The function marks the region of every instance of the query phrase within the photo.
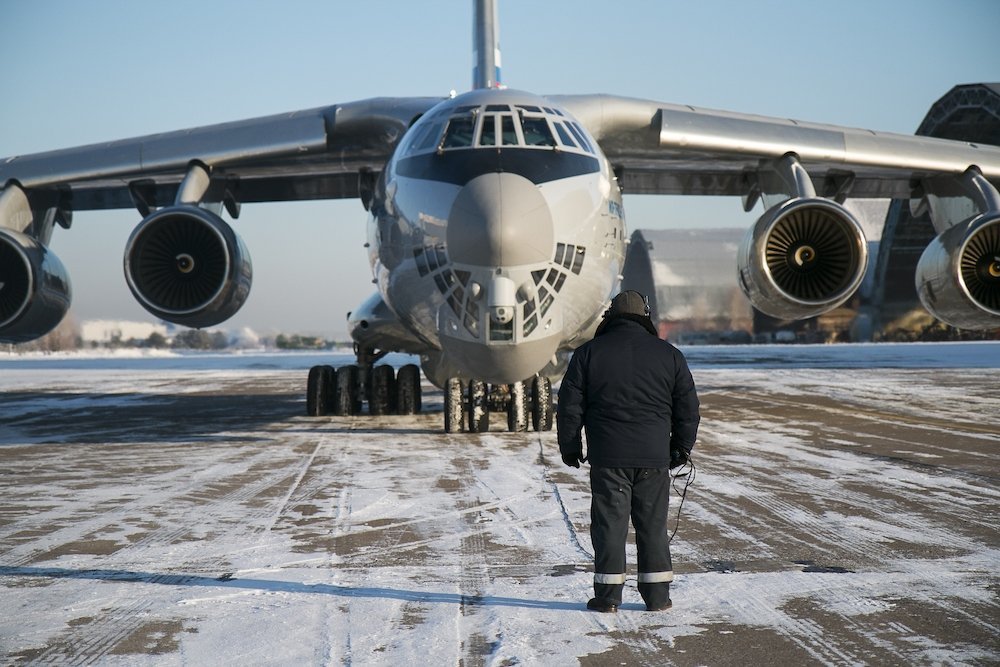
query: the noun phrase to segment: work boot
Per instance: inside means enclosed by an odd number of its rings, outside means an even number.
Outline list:
[[[646,605],[647,611],[662,611],[671,608],[672,602],[669,593],[669,588],[670,584],[666,582],[652,584],[644,583],[638,584],[638,590]]]
[[[601,598],[591,598],[587,604],[587,609],[593,611],[604,613],[616,613],[618,610],[618,605]]]

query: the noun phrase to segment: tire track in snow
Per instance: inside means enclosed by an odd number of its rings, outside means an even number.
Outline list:
[[[559,486],[553,479],[552,470],[544,453],[543,441],[539,438],[539,460],[543,462],[542,479],[558,505],[565,529],[578,555],[591,564],[595,555],[583,546],[566,503],[562,496]]]
[[[423,419],[378,421],[388,429],[380,435],[366,421],[286,419],[273,434],[242,450],[245,454],[271,448],[295,451],[298,457],[275,475],[263,459],[247,474],[274,476],[257,497],[219,507],[178,505],[167,508],[162,525],[173,527],[193,513],[198,523],[219,523],[197,554],[163,545],[135,555],[148,563],[207,563],[254,541],[265,548],[238,557],[278,577],[204,596],[206,607],[186,606],[185,626],[199,633],[180,635],[181,649],[166,659],[195,662],[224,654],[230,627],[256,624],[264,638],[245,638],[275,661],[290,647],[311,643],[317,661],[352,663],[384,659],[387,664],[418,664],[432,654],[443,663],[571,664],[621,657],[623,662],[721,663],[726,655],[713,651],[731,635],[747,662],[764,662],[776,646],[799,662],[915,664],[947,655],[962,663],[995,661],[996,608],[982,591],[995,583],[996,554],[986,547],[995,539],[996,485],[945,466],[937,470],[894,460],[882,461],[824,444],[803,445],[819,428],[840,418],[818,416],[816,430],[796,429],[797,413],[765,419],[737,411],[706,418],[703,472],[685,506],[676,569],[690,565],[689,553],[719,559],[719,549],[736,549],[748,559],[739,572],[683,574],[673,611],[656,617],[626,606],[616,619],[566,609],[564,604],[525,610],[524,581],[551,601],[583,590],[583,572],[550,580],[551,563],[587,562],[586,521],[581,476],[561,472],[545,438],[532,453],[542,453],[530,480],[517,486],[500,472],[522,475],[528,468],[513,436],[498,436],[504,447],[472,447],[484,441],[429,436]],[[109,606],[117,617],[130,612],[129,596],[143,597],[134,609],[148,625],[122,625],[123,638],[171,615],[192,593],[146,581],[99,582],[64,579],[48,589],[22,590],[16,580],[5,591],[7,610],[20,605],[54,628]],[[925,528],[922,540],[948,539],[949,498],[953,546],[974,551],[966,557],[894,553],[891,543],[873,547],[866,568],[850,574],[803,573],[790,567],[784,533],[809,534],[825,518],[832,527],[813,541],[813,551],[838,555],[828,544],[838,525],[848,540],[859,534],[857,550]],[[487,559],[485,598],[461,617],[462,545],[479,529]],[[325,521],[357,539],[329,539],[353,560],[348,564],[307,548],[324,542],[312,536]],[[66,641],[59,630],[21,630],[11,622],[1,626],[17,634],[25,647],[39,637],[50,646]],[[497,643],[485,659],[458,647],[473,645],[472,632]],[[552,623],[578,628],[573,642],[550,644]],[[540,558],[518,567],[505,544],[536,550]],[[326,435],[334,446],[321,450],[304,476],[301,465]],[[48,488],[63,493],[57,504],[72,505],[71,492],[54,477]],[[467,484],[451,492],[433,486],[441,475]],[[760,599],[730,616],[728,603],[742,603],[747,593]],[[751,461],[755,454],[772,463],[766,477]],[[536,513],[520,489],[535,490],[540,508]],[[769,384],[765,377],[748,383],[750,395]],[[150,493],[182,487],[181,476]],[[239,530],[241,520],[273,535]],[[753,430],[760,430],[759,452],[750,447]],[[310,604],[309,624],[293,625]],[[127,547],[108,560],[131,561]],[[317,505],[314,515],[295,507],[299,502]],[[232,429],[224,437],[242,440],[246,430]],[[469,543],[466,566],[474,565],[475,545]],[[758,493],[766,503],[754,505],[744,497]],[[475,474],[460,480],[462,466],[471,465]],[[96,663],[132,659],[108,654]],[[676,638],[686,651],[666,652]],[[112,480],[101,480],[106,494],[116,486]],[[153,662],[158,658],[147,652],[134,659]],[[316,579],[348,590],[325,589]],[[50,663],[67,661],[50,652]],[[710,524],[689,532],[690,523]],[[186,467],[197,474],[200,460]],[[456,511],[456,498],[469,504]],[[116,464],[138,466],[131,458]]]
[[[888,529],[900,539],[919,537],[921,544],[930,541],[972,551],[980,546],[980,542],[955,532],[955,526],[964,524],[989,528],[996,522],[981,510],[995,505],[996,490],[978,483],[950,485],[947,493],[937,487],[937,479],[903,461],[869,461],[866,454],[854,450],[843,452],[809,444],[794,436],[785,435],[781,444],[763,449],[753,447],[737,433],[735,437],[707,427],[703,442],[732,451],[734,443],[754,454],[748,465],[725,454],[709,461],[705,473],[711,475],[715,467],[731,477],[741,475],[748,481],[737,498],[744,504],[756,505],[779,517],[790,526],[807,528],[807,542],[814,537],[834,549],[843,549],[845,542],[840,534],[853,523],[881,527],[876,531],[856,531],[863,542],[869,542],[874,534],[884,538]],[[850,459],[854,461],[850,475],[822,475],[815,472]],[[717,494],[712,502],[735,517],[737,504]],[[894,556],[892,549],[876,550],[880,545],[869,545],[872,549],[865,555],[876,560]],[[781,424],[750,423],[746,431],[775,432]],[[758,521],[756,512],[748,512],[745,521]],[[908,509],[920,507],[920,513]]]
[[[215,497],[210,492],[204,500],[209,507],[208,520],[243,516],[241,520],[224,522],[229,534],[262,534],[270,530],[292,496],[323,445],[321,440],[293,479],[288,493],[271,507],[265,502],[247,514],[247,504],[289,477],[285,469],[274,470],[271,475],[249,476],[260,462],[273,463],[273,455],[261,454],[250,457],[251,465],[226,477],[211,480],[204,485],[187,487],[182,494],[173,496],[172,501],[202,494],[204,486],[219,485],[225,479],[227,484],[237,484],[236,488],[221,496]],[[142,575],[142,581],[150,595],[133,596],[126,606],[113,605],[104,609],[101,618],[69,630],[64,643],[51,648],[40,656],[40,660],[55,663],[93,664],[114,651],[121,643],[139,630],[149,619],[159,584],[172,582],[177,576],[171,573]],[[174,528],[168,526],[152,531],[128,547],[128,562],[146,561],[146,553],[173,543],[191,530],[190,525],[181,525]],[[206,569],[219,574],[225,567],[225,556],[198,556],[198,572]],[[128,564],[112,556],[109,564],[118,570],[128,570]]]

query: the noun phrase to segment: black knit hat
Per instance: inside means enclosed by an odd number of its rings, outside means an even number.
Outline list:
[[[619,316],[624,315],[635,315],[648,317],[650,313],[648,302],[645,296],[634,290],[627,290],[620,293],[613,299],[610,307],[605,314],[605,317]]]

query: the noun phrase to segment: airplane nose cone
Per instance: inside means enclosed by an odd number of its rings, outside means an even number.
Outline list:
[[[552,258],[554,243],[553,221],[546,201],[536,185],[524,177],[508,172],[482,174],[465,185],[456,198],[449,215],[446,239],[450,258],[457,263],[485,266],[514,266],[548,261]]]

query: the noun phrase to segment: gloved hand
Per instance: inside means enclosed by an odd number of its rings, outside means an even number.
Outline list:
[[[689,453],[681,447],[675,447],[670,450],[670,459],[669,468],[672,469],[685,465],[689,459]]]
[[[584,460],[582,450],[581,450],[560,454],[565,465],[576,468],[579,468],[582,461]]]

